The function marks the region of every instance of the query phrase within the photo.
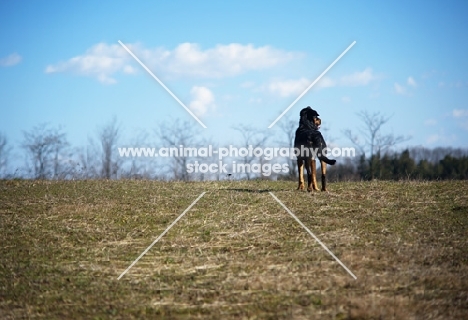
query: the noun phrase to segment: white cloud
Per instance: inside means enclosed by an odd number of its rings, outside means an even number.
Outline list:
[[[341,98],[342,102],[347,103],[351,102],[351,98],[347,96],[344,96]]]
[[[441,138],[439,134],[434,134],[430,135],[426,140],[426,143],[429,144],[433,144],[441,140]]]
[[[14,53],[2,58],[0,58],[0,66],[2,67],[6,67],[13,66],[21,62],[22,58],[19,54],[15,53]]]
[[[363,86],[368,85],[371,81],[375,80],[379,79],[378,78],[373,72],[371,68],[366,68],[364,71],[360,72],[356,72],[352,74],[348,75],[346,75],[340,78],[339,82],[341,86]]]
[[[45,70],[46,73],[52,73],[67,72],[80,75],[95,77],[102,83],[111,84],[117,81],[111,76],[120,71],[128,74],[135,72],[134,68],[129,64],[129,55],[119,44],[110,45],[103,43],[99,43],[87,50],[85,54],[74,57],[66,61],[47,66]]]
[[[394,83],[394,89],[396,93],[401,95],[405,95],[407,92],[405,87],[397,83]]]
[[[453,117],[457,118],[468,117],[468,110],[466,109],[454,109],[452,112]]]
[[[299,95],[312,83],[308,79],[304,78],[293,80],[292,79],[288,80],[280,81],[282,80],[276,81],[271,81],[267,87],[269,92],[278,95],[282,97],[287,97],[293,95]]]
[[[381,93],[379,92],[372,92],[369,96],[370,99],[376,99],[380,97]]]
[[[428,79],[432,78],[438,74],[439,74],[441,73],[434,69],[423,73],[421,77],[423,78],[421,79]]]
[[[249,71],[267,69],[287,62],[294,58],[301,56],[299,53],[287,52],[269,46],[255,47],[251,44],[245,45],[236,43],[232,43],[227,45],[216,45],[215,47],[203,50],[196,43],[182,43],[173,50],[166,50],[160,49],[152,50],[142,50],[149,64],[165,71],[172,75],[188,76],[200,78],[218,78],[238,75]]]
[[[406,81],[406,86],[404,85],[402,85],[397,82],[394,83],[394,91],[396,94],[403,95],[412,96],[412,91],[410,87],[415,88],[419,85],[417,83],[412,76],[409,76]]]
[[[133,67],[129,65],[125,65],[123,68],[123,72],[127,74],[132,74],[136,73],[136,69]]]
[[[423,123],[427,126],[435,126],[437,124],[437,120],[433,119],[428,119]]]
[[[256,47],[251,44],[244,45],[236,43],[225,45],[220,45],[204,50],[194,43],[182,43],[172,50],[168,50],[160,47],[152,49],[145,48],[140,44],[127,44],[130,50],[157,75],[163,73],[174,77],[218,78],[238,75],[253,70],[260,70],[273,67],[287,62],[302,55],[298,53],[284,51],[268,46]],[[98,43],[89,49],[82,55],[77,56],[66,61],[47,66],[45,72],[47,73],[68,72],[80,75],[91,76],[105,83],[115,83],[114,74],[118,72],[135,73],[136,69],[130,64],[136,65],[132,57],[118,44]]]
[[[313,88],[327,88],[340,86],[344,87],[365,86],[371,82],[379,79],[379,77],[374,74],[371,68],[367,68],[361,72],[356,72],[352,74],[343,76],[337,80],[324,76],[315,84]],[[274,80],[265,86],[262,87],[261,90],[266,88],[268,92],[273,93],[282,97],[287,97],[301,94],[315,79],[308,79],[303,77],[298,79],[278,80]]]
[[[439,133],[435,133],[430,135],[426,138],[426,143],[430,145],[436,145],[434,144],[443,145],[449,145],[457,141],[457,136],[454,134],[447,134],[444,130],[440,130]]]
[[[316,84],[316,86],[319,88],[324,88],[333,87],[337,85],[336,81],[328,77],[323,76]],[[312,81],[309,82],[312,83]]]
[[[408,77],[407,82],[408,85],[413,87],[417,87],[417,84],[413,77],[409,76],[411,77]]]
[[[255,87],[255,82],[251,81],[248,81],[244,82],[240,85],[242,89],[243,88],[247,89]]]
[[[202,86],[193,86],[190,92],[192,99],[188,107],[198,116],[204,115],[208,111],[215,108],[214,104],[215,100],[213,93],[207,88]]]
[[[463,88],[468,86],[468,83],[466,83],[466,84],[461,81],[459,81],[453,82],[455,81],[447,82],[441,81],[438,83],[438,87],[443,88],[443,87],[448,88],[456,88],[458,89]]]
[[[454,109],[452,112],[452,116],[455,118],[458,125],[465,130],[468,130],[468,109]]]
[[[254,104],[260,104],[264,101],[260,98],[250,98],[249,101],[249,103]]]

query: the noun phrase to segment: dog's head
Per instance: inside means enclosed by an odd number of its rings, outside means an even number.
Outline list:
[[[300,111],[300,118],[311,122],[318,128],[320,127],[321,123],[321,119],[319,118],[319,114],[309,106]]]
[[[317,130],[320,129],[321,123],[321,119],[317,117],[314,117],[313,122],[314,124],[317,128]]]

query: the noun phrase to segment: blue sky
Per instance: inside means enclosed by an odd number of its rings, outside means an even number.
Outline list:
[[[124,130],[123,141],[128,141],[143,129],[151,133],[161,122],[169,122],[177,118],[199,125],[182,107],[123,50],[117,40],[124,42],[209,128],[201,130],[205,136],[224,143],[236,140],[240,135],[230,127],[243,123],[265,130],[280,113],[355,40],[356,44],[285,116],[296,121],[301,108],[310,105],[320,113],[327,136],[337,145],[350,146],[342,133],[344,129],[356,129],[359,124],[358,111],[365,110],[393,116],[383,131],[412,137],[404,145],[432,147],[441,146],[468,147],[468,63],[466,57],[468,37],[468,1],[251,1],[247,2],[195,1],[152,2],[148,1],[41,1],[2,1],[0,5],[0,129],[17,151],[22,139],[22,131],[44,122],[63,126],[72,145],[86,145],[88,136],[95,135],[98,128],[115,116]],[[279,125],[267,132],[280,137]]]

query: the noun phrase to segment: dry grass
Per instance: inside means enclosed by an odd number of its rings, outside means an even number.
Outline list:
[[[330,184],[331,193],[310,193],[295,191],[295,183],[258,181],[242,182],[175,183],[144,181],[1,181],[0,189],[0,318],[77,318],[92,319],[111,318],[126,319],[147,317],[232,319],[283,318],[306,319],[467,319],[468,314],[468,182],[379,182]],[[319,246],[285,211],[267,192],[272,191],[359,279],[354,279]],[[208,193],[120,280],[116,279],[144,249],[204,191]]]

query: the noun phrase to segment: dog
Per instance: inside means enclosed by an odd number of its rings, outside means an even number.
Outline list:
[[[320,131],[321,120],[318,113],[309,106],[300,111],[300,117],[299,126],[296,131],[295,135],[294,144],[295,151],[297,155],[297,162],[299,175],[298,190],[304,190],[304,183],[303,170],[305,165],[308,177],[308,184],[307,191],[311,192],[312,190],[319,191],[316,179],[316,165],[315,156],[321,161],[321,169],[322,191],[327,191],[326,178],[326,164],[334,165],[336,160],[329,159],[323,154],[323,150],[327,147],[325,141]]]

